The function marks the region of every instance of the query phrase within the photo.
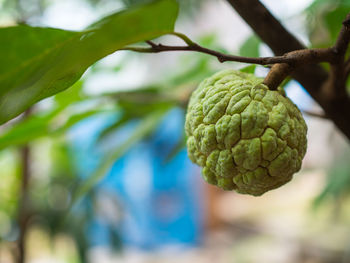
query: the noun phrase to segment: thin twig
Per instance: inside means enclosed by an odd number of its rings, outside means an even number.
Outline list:
[[[281,56],[269,57],[257,57],[259,58],[230,55],[206,48],[196,43],[183,34],[175,32],[170,34],[172,34],[182,39],[187,45],[183,46],[173,46],[155,43],[149,40],[145,42],[150,46],[148,47],[126,47],[121,49],[143,53],[157,53],[169,51],[189,51],[202,53],[214,56],[221,62],[231,61],[264,65],[273,65],[264,81],[264,82],[271,90],[275,90],[286,77],[299,65],[304,65],[313,63],[328,62],[334,62],[335,60],[333,50],[329,48],[317,49],[305,49],[289,52]]]
[[[185,43],[186,41],[187,45],[181,46],[173,46],[161,44],[157,44],[152,41],[145,41],[150,47],[125,47],[120,50],[125,50],[138,52],[143,53],[156,53],[172,51],[189,51],[202,53],[214,56],[221,62],[233,61],[237,62],[248,63],[263,65],[268,65],[280,63],[286,63],[293,66],[301,64],[305,65],[310,63],[331,62],[335,61],[331,53],[331,50],[327,48],[323,49],[306,49],[294,51],[285,54],[281,56],[267,57],[248,57],[225,54],[211,49],[206,48],[194,42],[184,35],[180,33],[171,33],[183,39],[186,38]]]

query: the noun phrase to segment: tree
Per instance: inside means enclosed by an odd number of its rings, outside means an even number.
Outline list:
[[[101,59],[116,51],[125,50],[146,53],[155,53],[171,51],[199,52],[216,57],[221,63],[231,61],[261,65],[272,67],[263,82],[271,89],[275,89],[289,76],[298,81],[324,110],[324,117],[331,119],[341,132],[350,140],[350,100],[347,85],[348,76],[350,72],[350,60],[348,56],[348,46],[350,39],[350,14],[342,16],[342,25],[337,19],[327,20],[332,42],[324,46],[307,48],[276,19],[263,4],[256,0],[226,0],[254,31],[261,41],[268,45],[275,54],[275,57],[252,57],[231,55],[195,42],[187,35],[173,31],[178,13],[178,3],[174,0],[161,0],[131,7],[124,11],[112,14],[93,24],[85,30],[78,32],[49,28],[42,28],[20,23],[14,26],[0,28],[0,56],[2,60],[0,67],[0,124],[4,126],[0,139],[0,148],[4,149],[9,146],[22,146],[24,170],[23,200],[25,200],[28,175],[27,166],[29,157],[27,143],[36,138],[61,134],[82,119],[106,111],[101,105],[84,112],[69,114],[65,122],[52,126],[55,119],[73,103],[96,99],[81,95],[79,81],[82,75],[88,68]],[[82,196],[103,176],[113,162],[119,157],[134,143],[149,134],[169,108],[179,105],[186,106],[192,86],[186,89],[175,88],[182,84],[177,81],[171,81],[172,90],[164,90],[153,87],[135,91],[106,94],[104,98],[113,99],[117,98],[124,115],[106,130],[105,135],[132,119],[141,118],[139,128],[123,145],[110,155],[94,174],[77,189],[74,200],[78,200]],[[33,113],[31,107],[40,101],[53,95],[57,106],[50,111],[39,114]],[[169,34],[179,38],[185,43],[182,45],[165,45],[159,40],[151,40]],[[336,14],[342,14],[346,1],[340,1],[335,6]],[[315,1],[319,5],[330,4],[325,1]],[[17,119],[9,122],[24,112],[22,120]],[[22,17],[20,22],[24,22],[28,17]],[[142,109],[135,109],[135,104]]]

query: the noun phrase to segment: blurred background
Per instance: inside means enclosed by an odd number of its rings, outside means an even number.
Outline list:
[[[332,122],[322,117],[322,110],[297,82],[291,80],[283,83],[287,94],[302,110],[308,126],[308,150],[301,169],[287,185],[258,197],[253,197],[220,190],[204,183],[200,175],[200,169],[189,161],[186,151],[183,127],[188,97],[202,79],[223,68],[237,68],[264,76],[268,69],[237,63],[220,64],[215,58],[196,53],[180,53],[142,54],[120,51],[94,64],[73,87],[35,105],[20,117],[0,127],[0,263],[14,263],[20,254],[25,254],[25,262],[55,263],[104,262],[184,262],[293,263],[350,262],[350,144],[337,130]],[[204,46],[225,52],[250,56],[268,56],[272,54],[268,47],[258,39],[244,22],[224,0],[180,0],[180,13],[175,30],[184,33]],[[146,1],[138,0],[0,0],[0,26],[8,26],[20,23],[74,30],[82,30],[96,20],[112,12]],[[282,1],[264,0],[262,1],[283,24],[309,47],[326,47],[334,43],[344,17],[350,10],[350,0],[308,0]],[[170,44],[179,44],[179,40],[172,37],[163,37],[155,41]]]

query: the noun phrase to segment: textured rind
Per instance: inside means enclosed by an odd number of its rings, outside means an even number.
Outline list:
[[[203,167],[202,174],[205,180],[209,183],[216,185],[225,190],[234,190],[242,194],[260,195],[284,184],[291,180],[294,173],[300,170],[301,164],[306,151],[306,139],[307,127],[299,110],[284,94],[281,90],[271,92],[266,85],[262,84],[262,79],[258,78],[253,75],[233,70],[223,70],[204,80],[191,96],[186,117],[185,130],[188,138],[187,145],[189,158],[195,163]]]

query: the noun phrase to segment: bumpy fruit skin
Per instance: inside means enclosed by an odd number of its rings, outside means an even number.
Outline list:
[[[240,193],[253,195],[257,196],[286,183],[292,179],[292,175],[299,170],[306,151],[307,139],[306,140],[307,127],[299,110],[284,94],[281,90],[271,92],[266,85],[262,84],[262,79],[258,78],[253,75],[233,70],[224,70],[204,80],[192,94],[190,100],[186,117],[185,129],[187,136],[187,145],[189,158],[195,163],[203,167],[202,172],[203,177],[208,183],[216,185],[225,190],[235,190]]]

